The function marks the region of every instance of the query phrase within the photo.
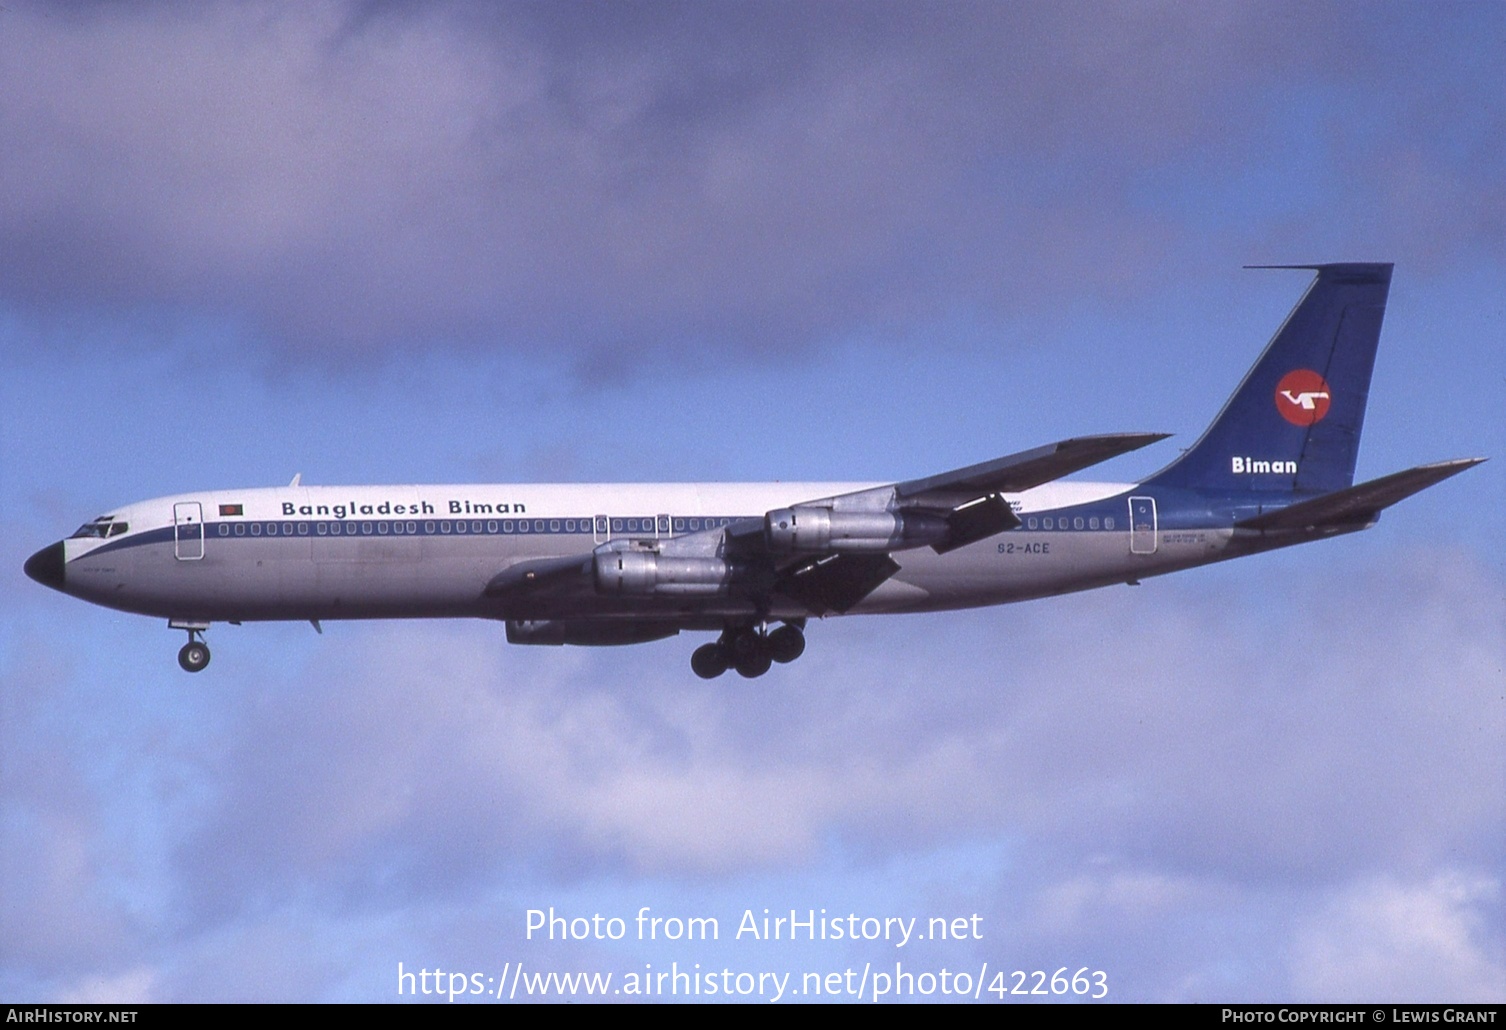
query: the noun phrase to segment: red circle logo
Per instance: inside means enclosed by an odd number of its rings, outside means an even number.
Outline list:
[[[1288,422],[1301,427],[1311,426],[1324,418],[1330,409],[1331,398],[1329,386],[1322,376],[1312,370],[1298,369],[1287,373],[1277,385],[1275,393],[1275,405],[1277,410]]]

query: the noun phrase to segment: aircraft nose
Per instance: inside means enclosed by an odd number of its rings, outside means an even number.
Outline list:
[[[64,583],[64,544],[60,541],[34,553],[24,564],[24,572],[32,579],[53,589],[62,590]]]

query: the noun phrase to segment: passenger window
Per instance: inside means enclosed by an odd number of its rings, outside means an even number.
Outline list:
[[[308,523],[304,522],[298,524],[298,535],[308,535],[309,530]]]
[[[466,523],[462,521],[457,521],[455,524],[455,532],[462,534],[466,532]]]
[[[533,528],[534,532],[544,532],[544,520],[533,520]]]
[[[555,533],[559,532],[561,524],[560,524],[559,520],[551,520],[549,523],[549,528],[550,532]]]
[[[612,531],[615,533],[621,533],[624,529],[624,524],[623,519],[612,519]]]
[[[1104,522],[1105,529],[1113,530],[1115,527],[1115,519],[1112,517],[1105,517]]]
[[[494,534],[498,532],[498,523],[495,521],[488,521],[487,526],[487,532]]]
[[[245,535],[245,528],[246,528],[244,524],[237,524],[235,527],[235,535],[240,536]]]
[[[510,520],[506,520],[502,522],[502,533],[510,533],[514,532],[514,523]]]
[[[230,531],[229,526],[222,523],[219,527],[218,532],[220,536],[228,536]]]
[[[435,522],[431,521],[426,521],[425,526],[425,533],[432,534],[435,532],[436,526]]]
[[[259,523],[251,523],[251,535],[256,536],[261,535],[262,525]]]
[[[1073,528],[1079,530],[1084,529],[1084,521],[1082,517],[1075,517],[1073,520]]]
[[[384,521],[377,523],[377,532],[382,535],[386,535],[389,530],[389,524]]]
[[[319,535],[327,535],[328,531],[327,525],[323,523],[319,523],[316,527],[316,533]]]
[[[406,524],[407,528],[407,532],[410,534],[415,534],[417,531],[417,526],[416,522],[409,522]]]
[[[1034,530],[1038,528],[1038,519],[1035,517],[1030,517],[1027,521],[1027,529]]]
[[[1089,520],[1089,528],[1095,530],[1099,529],[1100,523],[1100,519],[1097,517],[1091,517]]]

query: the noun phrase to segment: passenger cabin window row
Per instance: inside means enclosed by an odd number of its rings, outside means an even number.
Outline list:
[[[1115,529],[1115,519],[1111,516],[1104,517],[1092,516],[1087,517],[1079,516],[1028,516],[1025,521],[1025,528],[1029,530],[1043,529],[1052,530]]]
[[[321,536],[591,534],[616,537],[691,533],[725,527],[737,519],[730,517],[667,517],[632,517],[549,519],[430,520],[416,521],[362,520],[218,523],[218,536]],[[1025,530],[1115,530],[1117,521],[1111,516],[1030,516],[1024,519]],[[125,523],[90,523],[78,529],[73,538],[115,536],[128,531]]]
[[[670,535],[672,524],[674,533],[693,532],[724,527],[735,520],[730,517],[663,517],[577,519],[427,520],[419,521],[359,520],[279,522],[220,522],[217,529],[218,536],[319,536],[590,534],[607,535],[609,525],[611,536]],[[84,530],[107,528],[90,524],[74,535],[105,535],[97,533],[85,534]],[[125,532],[125,524],[117,524],[117,532]]]

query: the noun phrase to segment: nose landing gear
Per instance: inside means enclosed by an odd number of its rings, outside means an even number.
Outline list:
[[[802,628],[794,623],[787,623],[770,633],[757,626],[728,627],[717,641],[698,647],[691,657],[692,670],[703,679],[714,679],[732,668],[745,678],[756,678],[768,672],[774,662],[785,663],[792,662],[802,654],[806,646]]]
[[[183,670],[193,673],[201,671],[210,663],[211,653],[206,644],[200,639],[200,635],[208,628],[208,623],[189,623],[170,620],[169,627],[175,629],[181,629],[187,631],[190,640],[178,652],[178,663]]]

